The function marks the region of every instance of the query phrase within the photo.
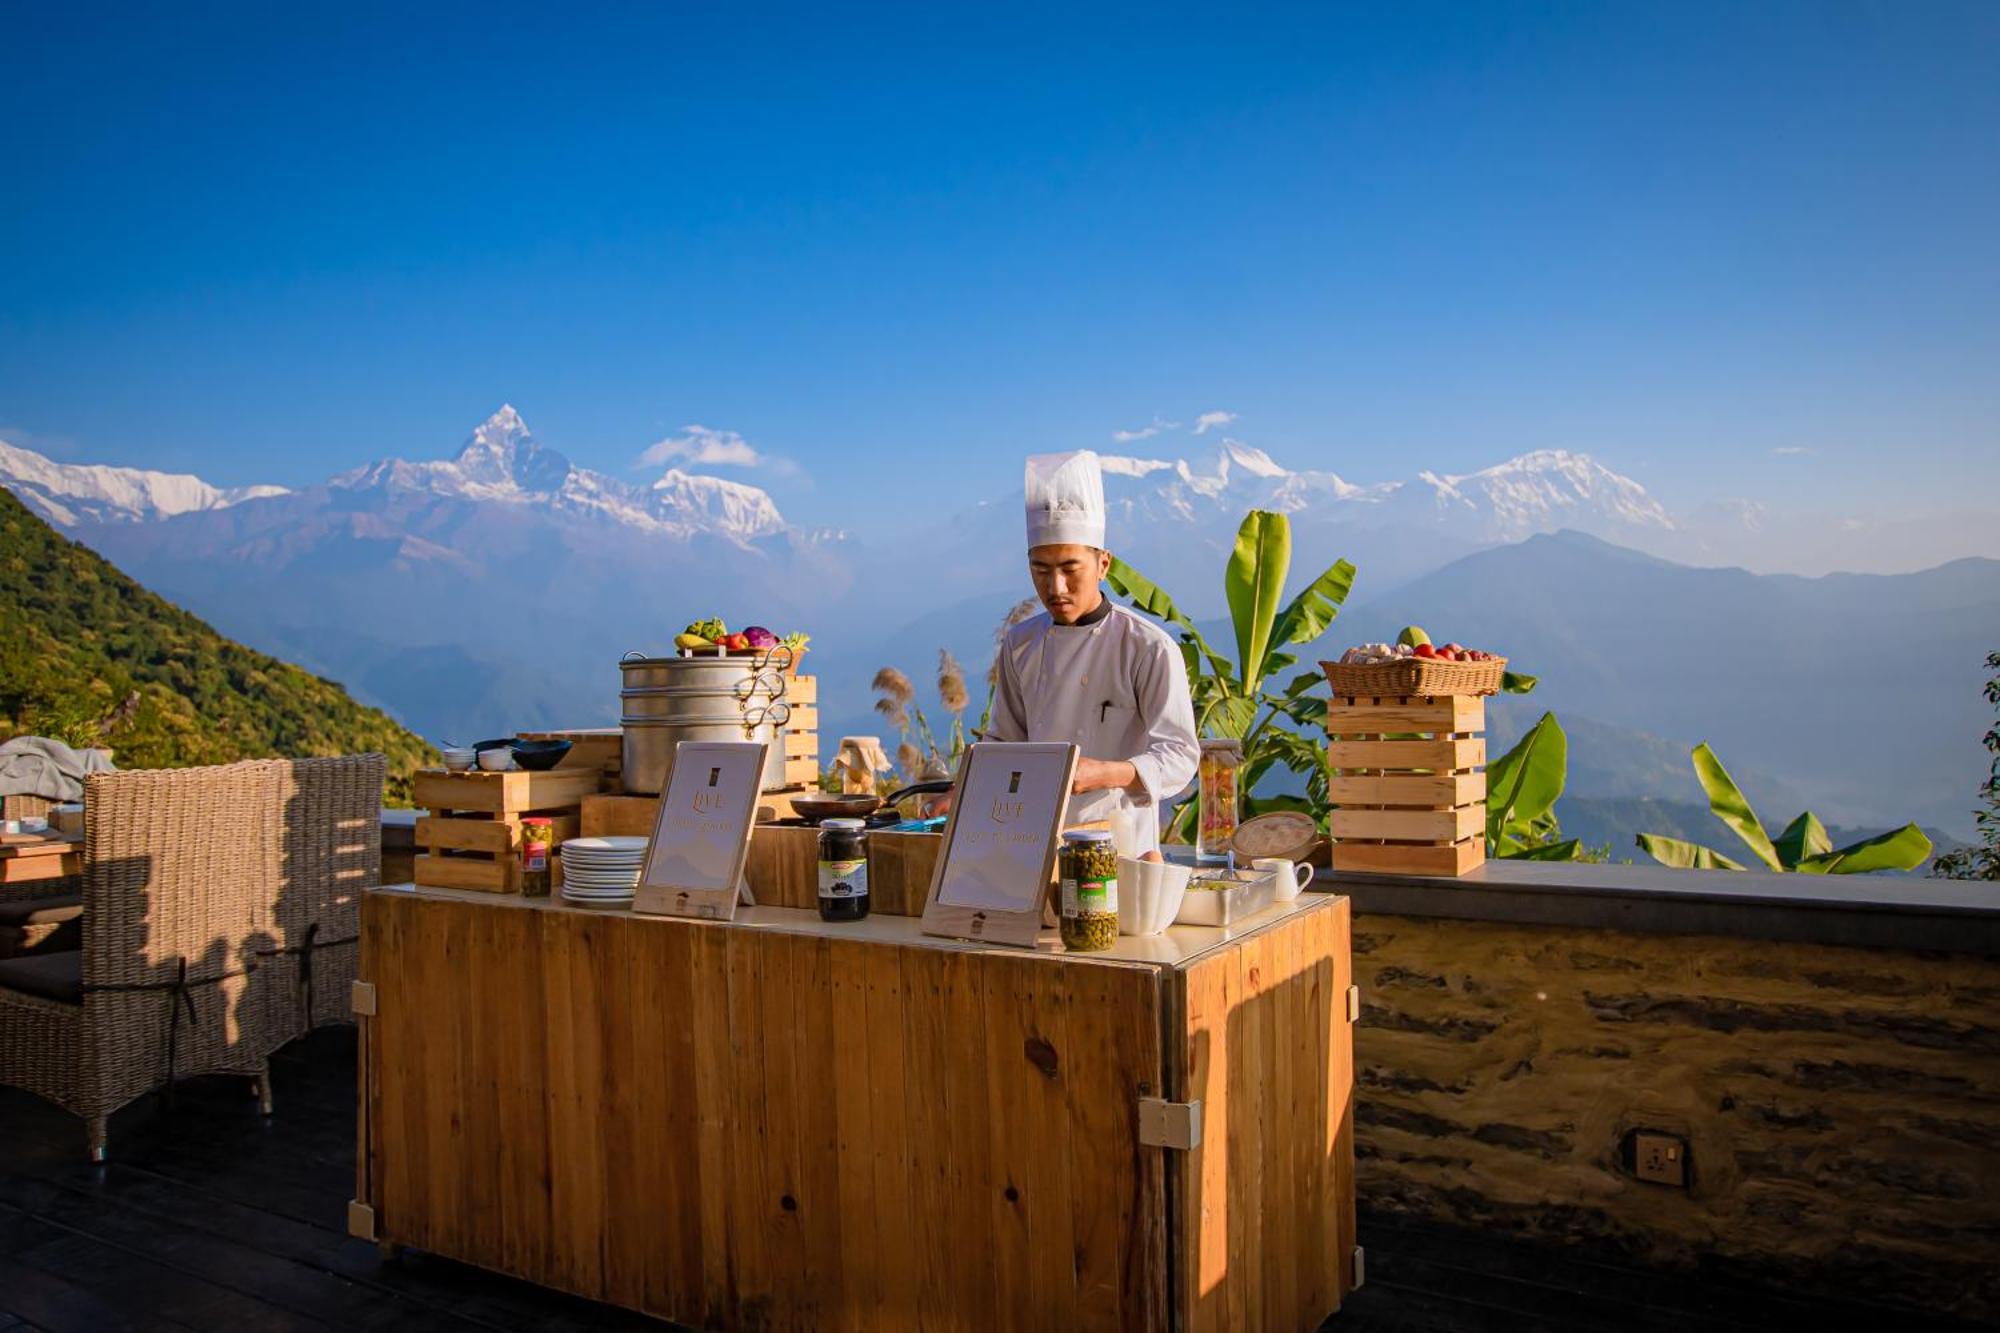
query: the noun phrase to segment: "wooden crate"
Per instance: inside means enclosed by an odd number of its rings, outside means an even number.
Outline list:
[[[1328,710],[1329,760],[1335,772],[1329,783],[1329,831],[1336,841],[1330,857],[1335,870],[1456,877],[1482,864],[1485,857],[1486,784],[1483,698],[1466,696],[1367,699],[1334,698]]]
[[[551,817],[552,833],[557,844],[581,832],[580,806],[601,784],[601,772],[595,768],[556,769],[543,772],[522,771],[449,773],[442,770],[419,771],[413,781],[413,800],[430,813],[416,819],[413,882],[423,886],[518,894],[521,888],[520,857],[522,819],[531,814]]]
[[[361,1123],[353,1226],[365,1235],[693,1326],[719,1330],[1301,1330],[1319,1327],[1355,1282],[1353,1069],[1348,901],[1310,892],[1234,931],[1177,930],[1174,949],[1126,939],[1107,955],[996,948],[926,937],[910,917],[827,925],[809,913],[759,907],[732,926],[421,889],[368,894],[362,909],[361,977],[374,988],[359,1032]],[[1202,1104],[1198,1142],[1156,1099]]]

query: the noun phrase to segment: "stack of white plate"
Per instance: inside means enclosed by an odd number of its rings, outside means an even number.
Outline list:
[[[574,837],[562,843],[560,848],[563,876],[562,896],[569,901],[595,906],[618,906],[631,903],[643,866],[649,839],[635,836]]]

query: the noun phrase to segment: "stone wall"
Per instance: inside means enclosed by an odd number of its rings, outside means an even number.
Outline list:
[[[2000,1319],[2000,963],[1976,956],[1369,914],[1355,919],[1355,977],[1364,994],[1356,1040],[1358,1186],[1362,1208],[1608,1247],[1646,1260],[1728,1271],[1975,1319]],[[1685,1190],[1637,1181],[1626,1161],[1626,1135],[1639,1127],[1669,1130],[1690,1142],[1690,1186]]]

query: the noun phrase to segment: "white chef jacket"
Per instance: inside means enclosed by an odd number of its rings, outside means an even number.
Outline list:
[[[1158,848],[1158,805],[1184,790],[1198,772],[1199,746],[1184,661],[1179,648],[1162,628],[1130,610],[1107,602],[1109,613],[1089,625],[1059,626],[1045,613],[1016,625],[1002,641],[993,711],[984,738],[999,741],[1074,742],[1087,758],[1130,761],[1137,772],[1140,791],[1102,790],[1071,796],[1068,812],[1069,824],[1116,819],[1139,809],[1151,817],[1129,820],[1138,833],[1137,852]]]

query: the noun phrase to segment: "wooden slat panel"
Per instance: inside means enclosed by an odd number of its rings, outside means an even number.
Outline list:
[[[676,1095],[693,1100],[696,1113],[695,1161],[683,1173],[698,1183],[701,1295],[699,1304],[652,1307],[659,1313],[673,1315],[690,1308],[700,1313],[687,1321],[706,1327],[729,1327],[735,1311],[736,1262],[731,1248],[735,1227],[732,1193],[737,1177],[733,1149],[739,1141],[735,1084],[739,1057],[732,1025],[733,1004],[730,981],[730,945],[735,933],[719,928],[688,928],[690,970],[689,985],[691,1030],[694,1050],[692,1089],[678,1088]]]
[[[521,816],[503,816],[492,818],[452,818],[437,816],[424,816],[415,821],[415,838],[418,845],[433,850],[464,850],[484,852],[498,856],[519,855]],[[551,834],[559,842],[578,836],[581,822],[576,815],[551,816]]]
[[[1351,901],[1342,896],[1330,910],[1315,917],[1320,934],[1314,942],[1315,958],[1324,958],[1332,979],[1327,991],[1330,1003],[1317,1015],[1320,1027],[1328,1036],[1324,1082],[1328,1130],[1322,1142],[1328,1171],[1323,1186],[1329,1217],[1328,1231],[1331,1254],[1308,1259],[1321,1271],[1339,1275],[1331,1304],[1321,1295],[1315,1308],[1336,1311],[1354,1286],[1353,1250],[1358,1243],[1354,1133],[1355,1075],[1353,1055],[1353,1023],[1347,1020],[1346,994],[1353,983],[1351,937]]]
[[[1484,801],[1487,794],[1486,774],[1479,773],[1412,774],[1388,774],[1365,776],[1338,776],[1328,780],[1328,799],[1341,806],[1361,806],[1456,807]]]
[[[817,759],[819,752],[819,738],[816,732],[801,732],[788,729],[783,734],[784,751],[788,759],[807,758]]]
[[[1486,741],[1479,737],[1438,740],[1394,740],[1374,739],[1331,742],[1328,747],[1329,765],[1337,770],[1364,769],[1405,769],[1448,770],[1472,768],[1486,763]]]
[[[817,701],[817,677],[806,675],[798,675],[788,679],[785,694],[786,701],[794,707],[815,705]]]
[[[759,825],[753,829],[745,865],[744,878],[759,905],[817,909],[817,828]]]
[[[1314,1328],[1339,1305],[1346,1251],[1353,1245],[1351,1139],[1342,1140],[1352,1096],[1351,1046],[1345,1017],[1347,904],[1329,897],[1322,908],[1287,918],[1244,939],[1237,948],[1201,959],[1182,972],[1184,1028],[1175,1098],[1203,1100],[1203,1144],[1168,1158],[1176,1183],[1176,1298],[1189,1331]]]
[[[789,691],[787,702],[791,705],[789,714],[784,729],[789,732],[817,733],[818,729],[819,711],[814,704],[803,704],[791,697]]]
[[[1388,700],[1352,703],[1341,699],[1332,700],[1328,711],[1327,731],[1336,737],[1401,733],[1463,733],[1484,731],[1484,700],[1475,696],[1452,696],[1432,699]]]
[[[585,798],[581,805],[580,836],[651,836],[657,816],[658,796],[604,794]]]
[[[985,1025],[985,969],[971,956],[945,952],[937,955],[939,981],[944,1007],[944,1030],[950,1034],[956,1049],[943,1091],[946,1117],[955,1125],[963,1126],[972,1118],[983,1122],[990,1113],[987,1073],[988,1032]],[[940,1225],[951,1235],[984,1236],[992,1214],[989,1200],[997,1191],[992,1167],[991,1138],[982,1123],[977,1130],[949,1135],[945,1164],[948,1210]],[[961,1276],[961,1283],[984,1301],[967,1300],[961,1292],[954,1324],[968,1330],[978,1330],[981,1322],[970,1313],[980,1302],[990,1309],[1001,1293],[991,1291],[992,1272],[983,1270]]]
[[[1338,808],[1329,812],[1329,832],[1337,839],[1371,839],[1452,842],[1484,833],[1485,807],[1481,804],[1446,810],[1386,810]]]
[[[558,809],[579,805],[584,798],[598,792],[602,775],[592,770],[558,769],[543,772],[513,771],[452,773],[441,770],[421,770],[413,776],[413,803],[419,808],[501,814]]]
[[[1454,844],[1434,846],[1356,842],[1339,842],[1332,848],[1332,863],[1336,869],[1370,873],[1460,876],[1482,864],[1485,858],[1483,836],[1477,835]]]
[[[951,1214],[948,1141],[953,1126],[941,1092],[947,1085],[954,1054],[954,1035],[947,1027],[943,972],[936,955],[916,950],[900,951],[906,1057],[905,1105],[911,1217],[942,1219]],[[923,1328],[950,1328],[947,1312],[953,1308],[955,1286],[968,1278],[945,1248],[924,1243],[909,1259],[916,1276],[915,1309]]]
[[[1178,1100],[1200,1100],[1203,1105],[1203,1139],[1193,1150],[1171,1156],[1168,1168],[1175,1173],[1178,1214],[1173,1241],[1179,1253],[1175,1267],[1180,1287],[1176,1300],[1188,1333],[1231,1329],[1228,1282],[1230,1276],[1228,1144],[1235,1129],[1229,1090],[1229,1068],[1234,1055],[1231,1016],[1236,1007],[1241,980],[1240,958],[1234,950],[1194,964],[1182,973],[1184,1026],[1181,1087],[1172,1094]]]
[[[829,1023],[833,1089],[829,1112],[836,1131],[836,1182],[838,1206],[837,1250],[845,1291],[845,1312],[837,1326],[849,1333],[868,1333],[868,1312],[881,1310],[885,1302],[882,1255],[900,1247],[893,1219],[882,1218],[874,1188],[873,1170],[880,1119],[875,1109],[881,1092],[870,1082],[867,962],[874,950],[856,948],[833,951],[829,960]],[[881,1225],[886,1219],[892,1227],[885,1238]]]
[[[870,890],[873,911],[892,915],[921,916],[937,860],[942,851],[943,836],[935,833],[901,833],[882,830],[869,833],[867,839]]]
[[[493,860],[470,857],[448,857],[419,854],[414,861],[415,882],[423,886],[476,890],[499,893],[517,893],[519,889],[519,862],[513,859]]]
[[[787,758],[784,769],[786,787],[809,786],[816,783],[820,775],[820,767],[816,758]]]
[[[841,1151],[833,1005],[832,940],[799,937],[791,956],[792,1054],[798,1111],[795,1127],[797,1171],[793,1190],[800,1238],[800,1298],[794,1303],[802,1322],[815,1329],[833,1328],[846,1321],[843,1314],[858,1305],[848,1287],[848,1269],[842,1261]],[[848,1114],[866,1109],[865,1099]]]
[[[907,1036],[908,1010],[922,999],[909,997],[903,982],[902,951],[890,947],[854,946],[861,955],[860,970],[867,991],[869,1103],[869,1112],[875,1119],[871,1164],[876,1234],[886,1239],[909,1234],[917,1195],[913,1161],[905,1146],[911,1142],[910,1096],[911,1056]],[[877,1327],[906,1328],[917,1326],[920,1297],[920,1263],[906,1251],[886,1243],[878,1248],[871,1286],[881,1293]]]

